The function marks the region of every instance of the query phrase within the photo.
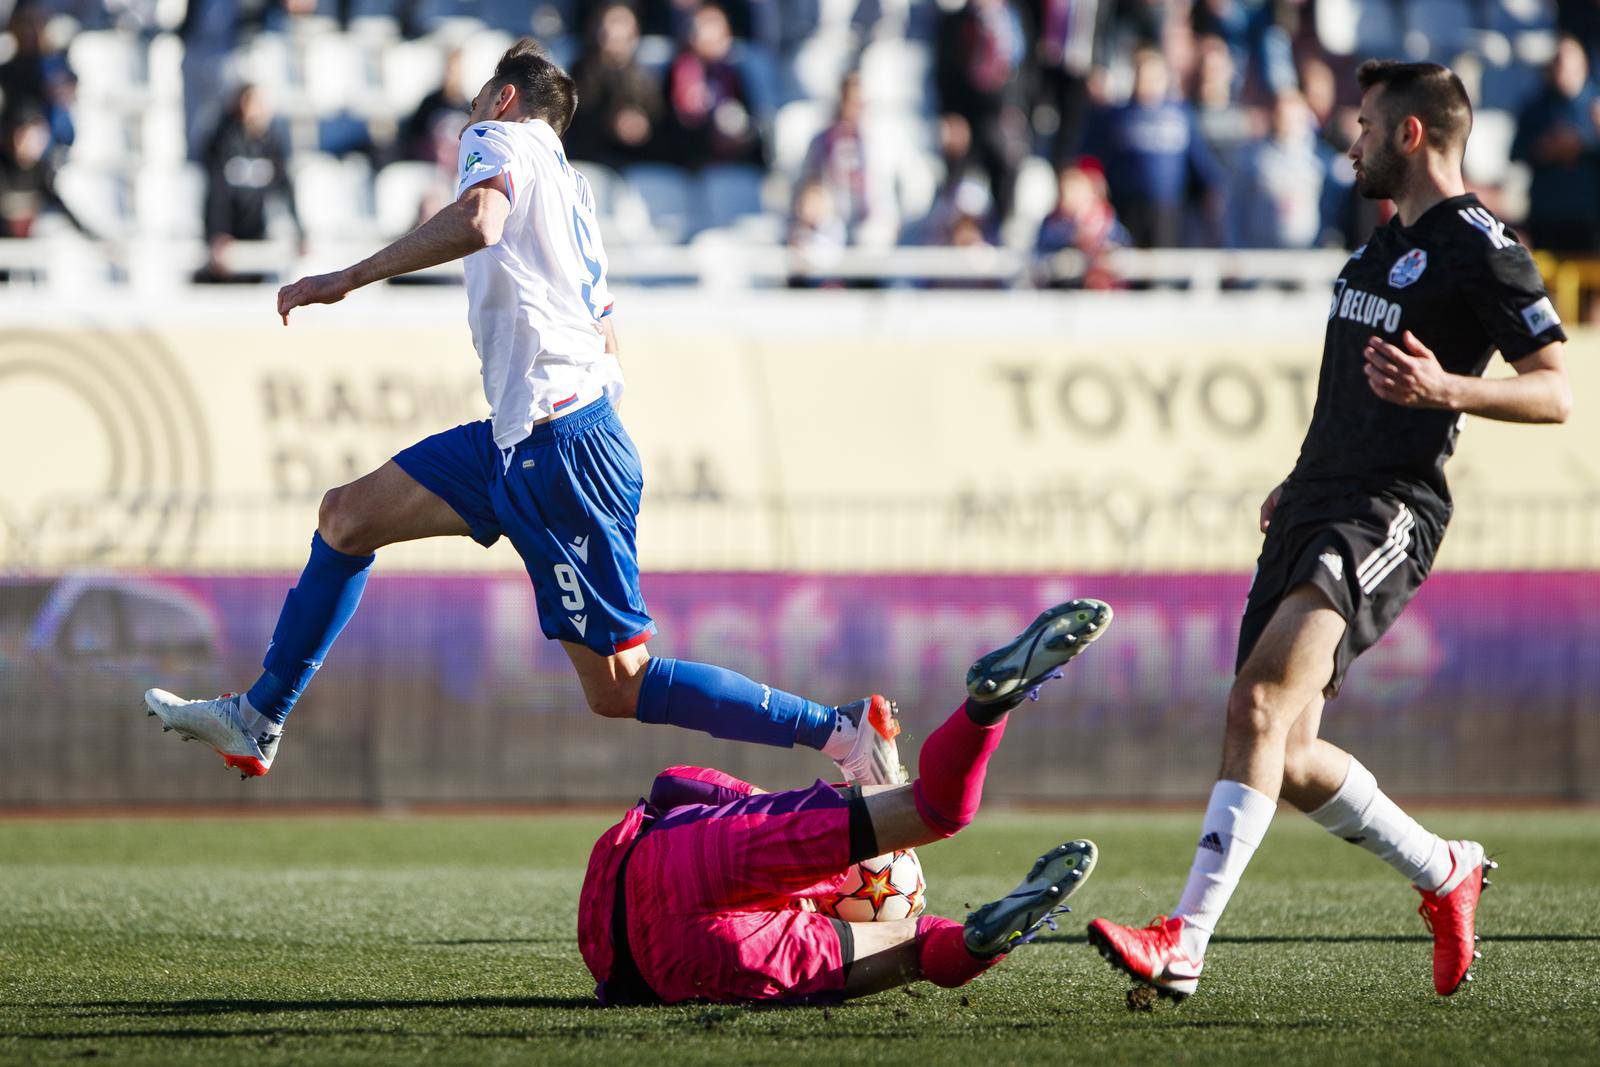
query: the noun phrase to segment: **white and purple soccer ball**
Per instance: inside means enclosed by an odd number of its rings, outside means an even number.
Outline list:
[[[920,862],[914,850],[906,849],[868,859],[853,865],[837,896],[817,901],[819,912],[850,922],[892,921],[918,916],[924,911],[926,886]]]

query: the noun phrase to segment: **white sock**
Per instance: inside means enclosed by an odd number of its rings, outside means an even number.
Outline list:
[[[1219,779],[1213,789],[1186,888],[1174,915],[1185,920],[1181,944],[1192,960],[1200,961],[1217,923],[1249,861],[1267,831],[1276,809],[1276,801],[1240,782]]]
[[[840,761],[848,757],[855,743],[860,728],[871,729],[870,725],[864,724],[858,725],[843,714],[838,714],[832,734],[821,750],[823,754],[836,761]]]
[[[239,707],[243,724],[252,737],[259,737],[263,734],[279,734],[282,730],[282,725],[274,722],[257,711],[250,703],[247,695],[241,694],[239,698]]]
[[[1452,861],[1447,843],[1408,815],[1380,790],[1371,772],[1352,756],[1345,781],[1333,799],[1309,814],[1310,818],[1331,833],[1363,848],[1382,859],[1422,889],[1435,892],[1450,875]]]

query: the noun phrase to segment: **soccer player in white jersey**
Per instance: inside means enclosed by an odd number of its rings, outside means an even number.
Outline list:
[[[875,696],[836,708],[780,691],[716,666],[649,656],[644,644],[656,631],[639,588],[634,532],[643,483],[638,455],[614,408],[622,386],[603,245],[589,184],[568,162],[560,139],[578,106],[573,81],[526,38],[507,50],[475,98],[460,144],[458,198],[412,232],[347,270],[298,280],[280,290],[276,307],[286,326],[294,308],[338,302],[356,288],[453,260],[464,259],[470,324],[492,418],[444,431],[407,448],[374,472],[324,495],[308,563],[284,604],[258,679],[245,693],[192,701],[152,688],[145,704],[169,728],[209,744],[246,777],[266,774],[278,750],[283,723],[358,604],[378,548],[425,537],[468,536],[486,546],[506,535],[523,560],[534,586],[541,630],[568,652],[591,710],[602,716],[676,725],[731,739],[781,746],[808,745],[834,758],[849,781],[894,785],[904,780],[893,738],[898,731],[890,702]]]

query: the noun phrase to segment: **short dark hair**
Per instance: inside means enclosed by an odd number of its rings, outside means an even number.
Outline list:
[[[1453,71],[1439,64],[1375,59],[1364,62],[1357,70],[1357,80],[1364,93],[1378,86],[1386,87],[1382,104],[1393,125],[1407,116],[1415,116],[1422,122],[1429,143],[1436,148],[1463,150],[1472,126],[1472,106],[1464,85]]]
[[[515,86],[521,98],[524,111],[533,118],[544,119],[559,135],[565,133],[576,111],[578,99],[574,81],[551,61],[541,45],[531,37],[524,37],[511,46],[498,61],[490,82],[497,90],[506,85]]]

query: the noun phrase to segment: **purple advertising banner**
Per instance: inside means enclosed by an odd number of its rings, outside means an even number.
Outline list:
[[[677,731],[590,716],[561,649],[541,637],[530,586],[520,575],[375,577],[354,620],[295,715],[273,775],[243,791],[206,754],[164,738],[138,711],[141,690],[155,684],[201,696],[249,685],[292,576],[74,575],[0,582],[0,803],[20,805],[227,799],[238,802],[598,802],[630,798],[664,764],[700,760],[780,786],[828,772],[816,755],[732,745]],[[660,628],[651,653],[714,662],[832,704],[880,691],[900,702],[909,764],[921,738],[959,703],[969,662],[1011,635],[1048,604],[1079,594],[1108,600],[1118,615],[1106,637],[1015,719],[989,791],[1010,801],[1177,799],[1203,793],[1215,769],[1247,575],[1043,576],[825,576],[739,573],[647,575],[644,591]],[[1575,797],[1600,794],[1600,575],[1589,573],[1445,573],[1433,577],[1386,638],[1358,662],[1324,716],[1323,735],[1355,751],[1397,795]]]

